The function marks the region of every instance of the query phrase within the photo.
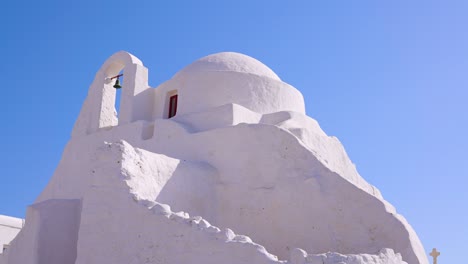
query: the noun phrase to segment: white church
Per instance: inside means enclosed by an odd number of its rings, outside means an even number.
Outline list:
[[[302,94],[295,88],[284,82],[270,69],[256,59],[238,53],[226,52],[210,55],[195,61],[155,88],[148,86],[148,71],[140,60],[127,52],[121,51],[111,56],[96,74],[58,166],[50,181],[34,203],[28,207],[25,220],[0,216],[0,243],[5,245],[0,252],[0,264],[180,264],[184,263],[211,264],[428,264],[425,251],[416,233],[403,217],[383,198],[378,189],[365,181],[358,173],[339,140],[324,134],[317,121],[306,115]],[[116,91],[121,91],[119,112],[115,110]]]

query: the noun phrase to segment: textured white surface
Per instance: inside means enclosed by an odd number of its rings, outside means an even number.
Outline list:
[[[396,253],[391,249],[384,249],[380,250],[377,254],[355,254],[357,255],[349,254],[345,255],[337,253],[331,252],[326,253],[322,254],[313,254],[309,255],[304,251],[300,249],[295,249],[292,253],[291,260],[291,264],[379,264],[383,263],[390,264],[406,264],[406,262],[402,261],[402,258],[400,254]]]
[[[221,71],[238,72],[259,75],[259,76],[266,77],[277,80],[277,81],[281,81],[279,77],[267,66],[261,62],[249,56],[243,54],[232,52],[223,52],[214,54],[202,58],[189,65],[177,73],[175,76],[204,72],[208,72],[213,71],[217,72]]]
[[[378,190],[361,178],[338,139],[325,135],[316,121],[305,115],[302,95],[293,87],[273,77],[266,66],[247,56],[228,53],[208,56],[196,62],[156,89],[147,88],[147,70],[133,56],[120,52],[110,58],[97,74],[58,167],[48,185],[28,211],[26,226],[14,241],[7,255],[0,257],[0,264],[33,264],[47,256],[48,264],[61,264],[75,259],[77,263],[312,263],[321,255],[329,263],[395,263],[428,264],[424,249],[412,228],[380,194]],[[99,77],[111,66],[113,72],[124,68],[128,90],[121,102],[124,119],[102,127],[102,122],[116,117],[113,111],[100,107],[109,104],[110,97],[101,91],[113,92]],[[179,94],[179,106],[175,117],[167,120],[167,96]],[[56,224],[48,216],[59,215],[67,224]],[[68,244],[60,242],[67,233]],[[47,236],[41,234],[45,229],[52,233]],[[50,248],[57,248],[61,254],[55,254]]]
[[[21,229],[23,226],[24,220],[22,219],[7,216],[1,215],[0,216],[0,253],[4,252],[3,251],[3,245],[7,245],[11,242]]]
[[[165,110],[167,106],[166,98],[168,93],[176,90],[179,96],[178,114],[186,114],[207,111],[214,108],[228,104],[238,104],[252,111],[263,114],[272,113],[279,111],[292,111],[301,113],[305,113],[305,107],[302,95],[297,89],[286,83],[270,78],[266,78],[258,75],[241,72],[227,71],[197,71],[193,72],[181,73],[154,89],[155,100],[154,107],[154,118],[161,117],[166,118]]]

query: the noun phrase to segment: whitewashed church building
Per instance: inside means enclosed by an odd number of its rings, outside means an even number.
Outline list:
[[[360,264],[428,264],[424,248],[413,229],[380,194],[378,189],[366,182],[358,173],[338,139],[326,135],[315,120],[306,115],[302,94],[295,88],[284,82],[269,68],[255,59],[238,53],[226,52],[210,55],[194,62],[154,89],[148,85],[148,71],[140,60],[128,53],[121,51],[110,57],[96,74],[57,169],[46,188],[27,210],[25,224],[14,219],[19,235],[4,236],[0,222],[0,243],[9,244],[0,256],[0,264],[180,264],[184,263],[217,264]],[[121,96],[118,114],[115,107],[117,80],[121,81]]]

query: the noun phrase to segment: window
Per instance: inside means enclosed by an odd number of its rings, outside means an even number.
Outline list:
[[[177,106],[178,94],[171,96],[169,102],[169,107],[168,118],[170,118],[176,115],[177,110]]]

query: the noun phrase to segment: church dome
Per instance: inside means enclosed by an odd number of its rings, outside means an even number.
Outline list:
[[[214,54],[202,58],[189,65],[177,73],[174,77],[182,76],[186,74],[190,74],[204,72],[236,72],[252,74],[270,78],[276,80],[281,81],[279,77],[268,67],[261,62],[249,56],[234,52],[223,52]]]

